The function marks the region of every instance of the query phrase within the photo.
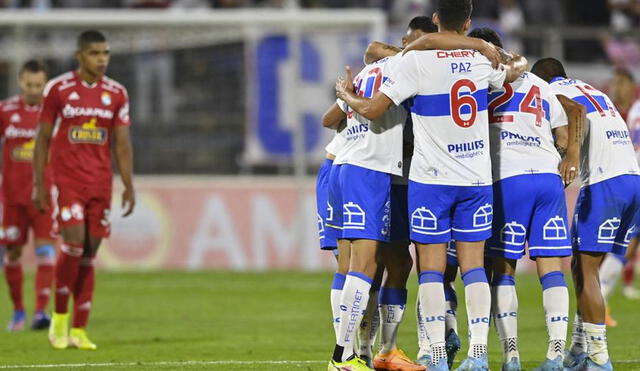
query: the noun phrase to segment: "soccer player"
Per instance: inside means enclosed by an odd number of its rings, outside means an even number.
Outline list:
[[[333,252],[337,262],[339,263],[335,273],[330,295],[330,301],[332,310],[334,331],[337,339],[340,310],[340,297],[348,269],[348,265],[344,263],[345,260],[340,261],[338,255],[337,240],[335,234],[327,234],[327,220],[329,212],[328,199],[329,175],[336,155],[344,145],[344,140],[341,134],[336,133],[333,139],[326,147],[326,155],[325,159],[319,168],[316,187],[317,215],[320,246],[321,250],[328,250]]]
[[[543,303],[549,340],[546,359],[538,371],[562,370],[568,320],[569,296],[562,269],[562,258],[571,255],[564,184],[569,184],[576,178],[579,161],[582,129],[584,125],[584,111],[572,110],[571,124],[567,130],[567,117],[561,104],[547,82],[530,73],[526,72],[516,80],[490,93],[488,101],[491,157],[492,161],[494,214],[492,236],[487,242],[486,250],[493,263],[492,300],[492,311],[496,327],[503,346],[504,363],[502,371],[521,371],[518,348],[517,327],[518,302],[515,287],[516,262],[525,255],[525,244],[527,244],[529,257],[535,261],[543,290]],[[474,29],[468,36],[480,38],[502,48],[502,43],[496,32],[488,28]],[[569,103],[578,107],[582,106],[567,99]],[[559,151],[564,155],[562,160]]]
[[[531,71],[550,83],[556,94],[572,99],[586,107],[588,128],[588,136],[582,148],[580,173],[582,185],[577,201],[572,229],[573,258],[572,268],[578,305],[571,348],[565,357],[564,364],[571,370],[612,370],[607,348],[604,303],[600,289],[599,268],[607,252],[623,253],[632,237],[639,222],[638,213],[640,206],[640,170],[636,161],[627,126],[608,97],[591,86],[579,80],[569,79],[561,62],[552,58],[538,60]]]
[[[112,178],[111,146],[113,141],[116,161],[124,187],[122,197],[123,217],[132,214],[135,202],[132,174],[132,150],[129,131],[130,123],[127,91],[121,84],[105,76],[110,57],[109,46],[103,34],[97,31],[85,31],[80,34],[77,40],[76,58],[79,64],[79,68],[52,79],[45,88],[34,157],[35,177],[34,202],[39,210],[47,209],[48,200],[45,189],[44,172],[48,151],[54,174],[54,183],[58,190],[57,200],[58,216],[63,239],[55,270],[55,307],[49,332],[50,344],[57,349],[64,349],[71,346],[92,351],[98,347],[88,339],[86,329],[92,304],[95,278],[94,260],[102,239],[109,236]],[[69,332],[68,300],[72,293],[74,298],[73,321]]]
[[[492,216],[491,165],[488,148],[488,117],[485,104],[488,87],[500,88],[506,80],[513,81],[526,69],[526,61],[520,56],[510,64],[495,70],[488,59],[473,50],[446,51],[436,50],[407,52],[372,100],[357,96],[344,81],[339,80],[336,86],[338,94],[354,111],[370,120],[378,119],[394,103],[396,107],[409,98],[414,98],[410,107],[414,126],[415,149],[411,167],[408,199],[411,222],[411,238],[417,246],[420,270],[420,307],[425,319],[426,332],[431,343],[433,362],[429,369],[448,370],[445,343],[445,304],[443,278],[446,262],[446,248],[449,241],[456,239],[458,257],[465,286],[470,329],[470,347],[467,359],[460,366],[459,370],[488,369],[487,347],[490,307],[490,293],[483,265],[484,242],[490,235]],[[433,18],[441,33],[448,35],[462,34],[469,29],[472,6],[470,0],[440,0]]]
[[[35,247],[37,266],[35,281],[36,300],[31,329],[43,329],[48,328],[50,320],[45,311],[49,300],[53,279],[53,266],[55,258],[53,227],[53,209],[49,208],[45,213],[39,213],[31,202],[31,190],[33,186],[33,170],[32,163],[36,131],[43,90],[47,80],[47,74],[44,64],[35,60],[31,60],[24,63],[19,72],[18,79],[21,94],[10,98],[1,103],[0,114],[0,136],[3,140],[3,169],[2,191],[4,200],[3,219],[3,227],[7,244],[4,271],[14,309],[13,316],[8,326],[9,331],[20,331],[24,329],[26,318],[22,295],[23,275],[21,260],[23,248],[27,241],[29,230],[33,230],[35,238]],[[45,189],[48,196],[51,185],[51,171],[45,177]]]

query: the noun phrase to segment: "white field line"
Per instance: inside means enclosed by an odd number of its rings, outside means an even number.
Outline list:
[[[322,364],[328,362],[325,360],[260,360],[252,361],[230,360],[219,360],[215,361],[169,361],[147,362],[119,362],[97,363],[52,364],[33,364],[11,365],[0,365],[0,369],[26,369],[49,368],[72,368],[95,367],[124,367],[147,366],[194,366],[217,365],[285,365],[308,364]],[[615,364],[627,364],[640,363],[640,359],[634,360],[616,360],[612,362]]]
[[[148,362],[116,362],[94,363],[55,364],[35,364],[13,365],[0,365],[0,369],[17,369],[56,368],[72,368],[95,367],[123,367],[146,366],[191,366],[214,365],[284,365],[307,364],[319,364],[326,363],[326,360],[263,360],[252,361],[230,360],[221,360],[217,361],[170,361]]]

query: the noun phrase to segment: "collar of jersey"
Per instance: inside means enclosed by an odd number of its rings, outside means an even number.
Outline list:
[[[555,82],[557,81],[564,80],[567,78],[560,76],[556,76],[558,77],[555,77],[549,82],[550,84]]]

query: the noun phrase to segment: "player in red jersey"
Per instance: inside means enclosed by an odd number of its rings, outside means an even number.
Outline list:
[[[32,164],[35,138],[39,112],[42,101],[42,93],[47,80],[47,74],[43,64],[34,60],[25,63],[20,70],[18,78],[21,94],[10,98],[0,103],[0,137],[3,141],[3,171],[2,192],[4,197],[3,224],[4,237],[7,248],[4,271],[14,309],[13,316],[8,326],[8,331],[19,331],[24,329],[26,318],[22,296],[23,276],[22,266],[20,260],[23,248],[27,241],[29,229],[34,230],[37,264],[35,281],[36,297],[35,308],[32,325],[32,329],[43,329],[49,327],[49,317],[44,313],[49,300],[53,278],[53,265],[55,258],[53,230],[53,217],[51,208],[45,213],[38,213],[30,201],[33,178],[33,169]],[[47,174],[44,184],[46,191],[51,185],[50,174]]]
[[[49,340],[54,348],[63,349],[69,346],[92,350],[98,347],[88,339],[86,331],[94,288],[95,276],[93,262],[102,239],[108,237],[110,232],[109,223],[112,188],[112,175],[111,149],[113,140],[116,161],[124,187],[122,198],[123,216],[130,216],[135,204],[135,199],[132,178],[132,149],[130,138],[129,102],[126,89],[120,84],[104,75],[110,59],[110,49],[103,34],[97,31],[85,31],[79,35],[76,56],[80,68],[52,79],[45,88],[34,157],[35,177],[34,202],[40,210],[46,209],[47,199],[44,183],[44,172],[47,156],[50,150],[50,163],[54,173],[54,183],[58,191],[57,199],[58,217],[63,241],[55,270],[55,307],[49,332]],[[68,300],[71,293],[74,298],[73,323],[69,332]]]

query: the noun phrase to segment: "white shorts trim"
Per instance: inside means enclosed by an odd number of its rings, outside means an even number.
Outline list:
[[[428,235],[440,235],[448,233],[452,232],[451,231],[451,229],[448,229],[444,231],[438,232],[432,232],[422,231],[414,229],[412,229],[411,232],[419,234]]]

